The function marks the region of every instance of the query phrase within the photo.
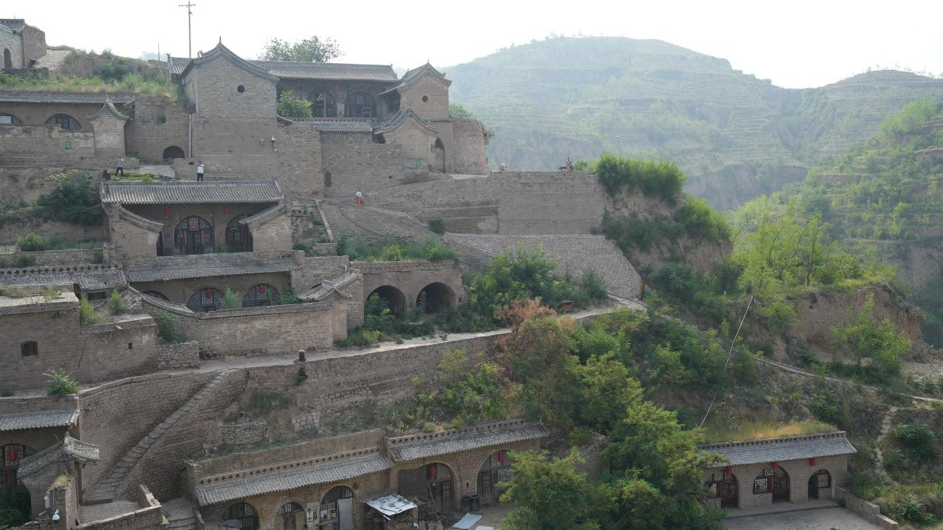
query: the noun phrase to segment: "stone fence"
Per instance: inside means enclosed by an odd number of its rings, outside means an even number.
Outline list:
[[[75,530],[153,530],[157,528],[164,528],[166,521],[161,511],[162,506],[144,485],[139,485],[137,502],[140,507],[139,509],[97,521],[85,523],[72,527]]]
[[[898,523],[880,513],[880,507],[870,502],[864,500],[854,495],[845,488],[836,487],[836,500],[843,503],[846,508],[874,524],[885,530],[892,530],[898,528]]]
[[[182,343],[169,343],[159,344],[157,348],[157,354],[158,370],[180,370],[200,367],[200,346],[198,342],[191,341]]]
[[[25,261],[29,262],[33,266],[67,266],[87,264],[100,264],[104,262],[103,248],[95,249],[74,249],[58,250],[36,251],[25,251],[17,250],[10,254],[4,254],[0,255],[4,259],[14,263]]]

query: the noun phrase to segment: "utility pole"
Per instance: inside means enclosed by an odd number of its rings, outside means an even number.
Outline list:
[[[192,3],[188,0],[187,4],[178,5],[178,7],[186,7],[188,10],[188,57],[192,59],[192,12],[191,8],[197,5]]]

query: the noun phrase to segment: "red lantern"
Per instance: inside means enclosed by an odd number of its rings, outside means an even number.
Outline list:
[[[164,216],[165,218],[169,218],[171,213],[170,210],[169,206],[165,206],[164,211]]]
[[[725,474],[728,475],[732,475],[732,466],[727,465],[725,469]]]
[[[815,457],[811,457],[810,459],[809,457],[809,465],[811,466],[815,466],[816,464],[816,459]]]
[[[437,465],[433,464],[427,466],[427,477],[429,480],[433,480],[436,478],[437,472],[436,466]]]
[[[205,292],[205,297],[208,299],[212,299],[213,297],[213,293],[212,289],[206,289]]]
[[[17,451],[15,446],[9,446],[7,449],[7,459],[8,463],[16,462],[17,458]]]
[[[504,451],[499,451],[497,455],[497,459],[499,463],[499,464],[503,465],[505,461],[506,456]]]
[[[260,284],[259,287],[259,293],[264,295],[266,291],[266,287],[265,284]]]
[[[223,209],[224,215],[228,216],[229,214],[229,207],[225,205]]]
[[[778,469],[778,463],[774,462],[770,464],[771,469],[774,470]]]

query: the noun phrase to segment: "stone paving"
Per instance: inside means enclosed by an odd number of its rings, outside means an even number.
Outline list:
[[[801,504],[782,504],[747,510],[730,510],[723,524],[728,530],[883,530],[880,526],[874,524],[831,501],[811,501]]]

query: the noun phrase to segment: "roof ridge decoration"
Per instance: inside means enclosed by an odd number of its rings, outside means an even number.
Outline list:
[[[239,223],[242,224],[253,227],[260,227],[277,218],[288,210],[283,201],[277,204],[258,213],[239,220]]]
[[[401,109],[392,116],[385,122],[377,126],[374,130],[374,134],[385,134],[395,130],[411,119],[415,121],[420,127],[435,135],[439,134],[437,130],[430,126],[429,122],[423,119],[410,108]]]
[[[322,283],[298,294],[298,298],[305,301],[309,300],[318,301],[324,300],[331,294],[335,292],[341,297],[348,300],[354,298],[351,294],[340,291],[339,289],[348,285],[362,275],[359,270],[351,268],[345,268],[345,271],[332,280],[322,280]]]
[[[719,448],[742,447],[768,445],[780,444],[789,442],[835,438],[847,438],[846,431],[833,431],[833,432],[802,435],[787,436],[752,440],[741,440],[737,441],[721,442],[710,444],[699,445],[698,448],[705,450]]]
[[[382,92],[380,96],[412,86],[424,77],[430,76],[444,84],[448,88],[451,84],[451,80],[447,79],[444,73],[440,72],[429,63],[427,63],[419,67],[407,71],[403,76],[398,84]]]
[[[62,441],[25,458],[23,460],[17,471],[20,478],[35,474],[61,458],[66,460],[71,468],[71,462],[87,463],[91,462],[96,463],[101,459],[98,445],[86,443],[72,437],[66,433]]]
[[[118,217],[122,220],[126,221],[133,225],[151,232],[157,233],[161,231],[164,225],[163,223],[143,217],[124,208],[121,204],[117,204]]]
[[[131,118],[117,110],[110,95],[106,94],[103,106],[94,114],[87,117],[91,122],[98,118],[106,115],[110,115],[122,121],[129,121]]]
[[[430,433],[419,433],[397,437],[393,437],[387,438],[387,443],[392,445],[399,444],[430,441],[460,435],[478,432],[483,432],[499,430],[507,428],[515,428],[528,425],[523,419],[516,419],[476,425],[460,429],[453,429]]]
[[[342,452],[299,459],[281,461],[266,465],[203,477],[199,480],[197,484],[209,484],[232,479],[283,471],[290,471],[299,467],[351,459],[358,457],[371,456],[380,452],[379,447],[369,447]]]
[[[220,41],[213,49],[190,61],[181,73],[181,77],[186,77],[192,69],[221,57],[229,61],[238,67],[246,71],[267,79],[278,81],[279,77],[270,73],[268,70],[239,57],[239,56],[230,50]]]
[[[101,193],[101,199],[104,204],[155,204],[162,205],[185,204],[246,203],[278,203],[285,198],[276,180],[239,180],[223,180],[207,182],[186,181],[145,183],[141,182],[115,182],[110,184],[108,194]]]

